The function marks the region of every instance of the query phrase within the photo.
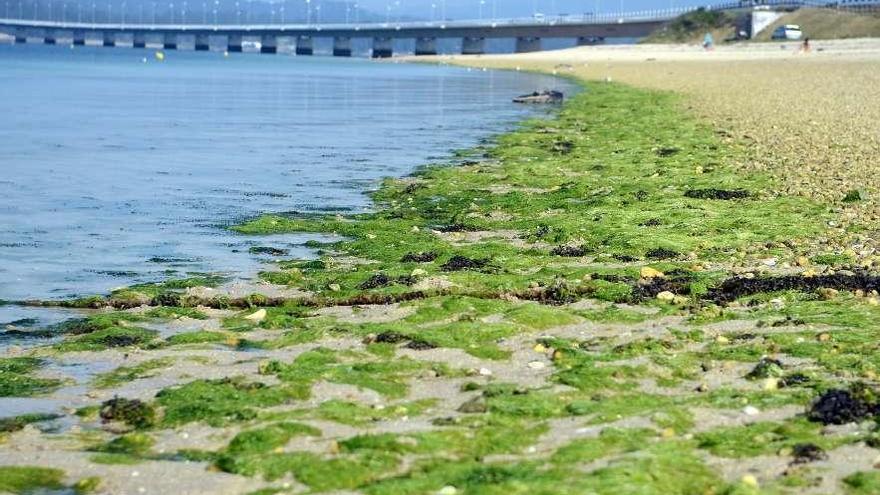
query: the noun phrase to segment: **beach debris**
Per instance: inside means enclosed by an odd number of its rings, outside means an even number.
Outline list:
[[[665,274],[658,270],[648,266],[646,266],[641,268],[640,273],[641,278],[644,279],[665,278]]]
[[[749,405],[750,406],[746,406],[743,410],[743,413],[749,416],[755,416],[759,414],[760,414],[760,410],[757,408],[753,406]]]
[[[267,313],[265,309],[260,309],[250,315],[243,317],[247,320],[254,322],[259,322],[263,321],[266,317]]]
[[[675,294],[669,291],[660,291],[656,296],[657,299],[661,301],[667,302],[671,302],[676,298]]]
[[[564,95],[562,92],[554,90],[546,90],[541,92],[536,91],[530,94],[520,96],[513,99],[513,103],[538,104],[556,104],[564,102]]]

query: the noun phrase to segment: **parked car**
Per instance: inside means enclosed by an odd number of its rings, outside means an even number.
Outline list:
[[[777,40],[800,40],[803,35],[802,31],[799,25],[788,24],[777,27],[772,34],[772,39]]]

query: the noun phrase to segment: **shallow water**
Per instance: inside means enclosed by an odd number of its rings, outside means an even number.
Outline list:
[[[240,55],[227,58],[215,53],[168,52],[164,62],[157,62],[149,50],[0,45],[0,170],[0,299],[57,298],[108,292],[111,288],[193,272],[226,272],[233,276],[253,275],[261,258],[247,253],[249,247],[267,244],[291,249],[291,255],[306,255],[303,235],[268,240],[231,234],[223,226],[268,211],[361,211],[370,205],[364,193],[382,177],[405,175],[421,164],[448,159],[451,150],[468,147],[540,110],[510,104],[511,96],[541,88],[571,89],[565,81],[538,75],[316,57]],[[0,324],[19,319],[26,309],[0,305]]]

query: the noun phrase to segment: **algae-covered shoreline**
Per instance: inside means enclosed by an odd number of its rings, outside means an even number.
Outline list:
[[[876,319],[880,314],[876,279],[857,257],[833,242],[817,242],[840,213],[818,199],[785,193],[771,173],[747,172],[752,150],[684,110],[681,95],[593,81],[552,119],[531,121],[474,152],[471,162],[455,167],[429,167],[405,179],[388,179],[374,195],[376,212],[357,215],[266,215],[235,228],[250,235],[298,232],[337,234],[344,240],[319,246],[318,260],[286,260],[260,278],[287,291],[281,296],[254,294],[233,298],[205,288],[220,281],[197,279],[129,288],[84,304],[104,309],[58,328],[63,339],[0,359],[0,390],[7,396],[45,397],[65,404],[66,417],[24,416],[2,423],[0,450],[0,490],[21,494],[38,487],[81,491],[179,493],[296,493],[351,492],[372,494],[471,493],[874,493],[880,480],[872,469],[876,452]],[[109,363],[71,394],[63,365]],[[52,429],[60,421],[73,421],[74,428]]]

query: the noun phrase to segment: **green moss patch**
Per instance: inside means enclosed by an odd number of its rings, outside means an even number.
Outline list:
[[[15,357],[13,358],[0,358],[0,397],[26,397],[49,392],[61,386],[61,380],[35,377],[32,373],[36,371],[44,365],[45,361],[37,358],[27,357]]]

